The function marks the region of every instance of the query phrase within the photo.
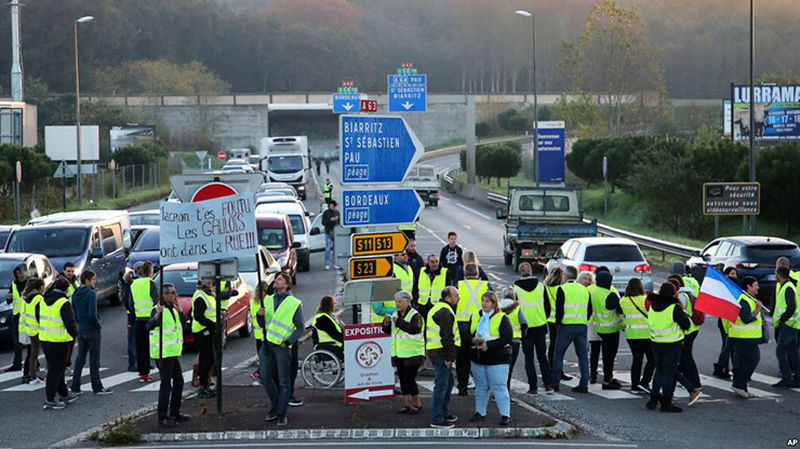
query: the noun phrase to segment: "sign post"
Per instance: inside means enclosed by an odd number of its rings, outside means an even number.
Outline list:
[[[342,190],[342,227],[402,225],[403,224],[414,223],[424,207],[424,203],[414,189],[373,189],[369,190]]]
[[[22,166],[20,161],[16,161],[15,167],[16,171],[16,181],[14,187],[15,214],[15,221],[20,224],[21,218],[21,193],[22,171]]]
[[[344,326],[345,386],[345,403],[367,402],[378,399],[390,399],[394,397],[394,375],[391,363],[391,337],[383,332],[381,323],[368,323],[370,324],[348,325]]]

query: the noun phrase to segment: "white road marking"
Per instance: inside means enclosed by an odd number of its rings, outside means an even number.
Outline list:
[[[770,376],[758,373],[753,373],[751,377],[753,381],[759,382],[771,385],[780,381],[781,379],[777,377]],[[800,388],[792,388],[789,390],[796,392],[800,392]]]
[[[554,392],[550,393],[546,393],[544,390],[539,390],[539,394],[535,396],[531,396],[539,400],[555,401],[572,400],[576,399],[566,395],[559,394]],[[527,393],[529,385],[525,382],[512,378],[511,383],[511,390],[515,392],[522,393]]]
[[[464,224],[463,227],[468,230],[472,230],[472,227],[468,225]]]
[[[615,378],[624,382],[630,386],[631,380],[631,376],[629,371],[621,372],[614,371],[614,376]],[[689,393],[678,385],[674,390],[673,397],[678,398],[689,398]],[[704,393],[704,397],[710,397],[708,394]]]
[[[443,245],[447,245],[448,243],[431,230],[431,229],[419,222],[418,223],[419,227],[423,229],[429,233],[430,234]]]
[[[637,399],[641,397],[622,390],[603,390],[600,383],[596,384],[589,384],[588,389],[589,393],[608,399]],[[561,381],[561,385],[565,385],[572,387],[579,385],[579,376],[575,376],[572,380],[566,381]]]
[[[483,218],[487,220],[494,221],[494,219],[482,213],[464,205],[459,203],[455,203],[456,206],[468,211]]]
[[[731,390],[732,382],[700,374],[700,378],[703,385],[727,391],[733,394]],[[779,397],[782,395],[771,392],[750,387],[748,387],[748,392],[760,397]]]
[[[105,378],[101,378],[101,382],[105,388],[110,388],[122,384],[139,377],[139,374],[134,372],[124,372]],[[81,385],[82,390],[92,391],[92,386],[90,382]]]
[[[42,384],[38,385],[26,384],[22,384],[12,387],[1,390],[3,392],[31,391],[34,391],[42,389],[46,386],[43,382]],[[85,367],[81,373],[81,377],[89,376],[89,368]],[[72,376],[66,376],[65,380],[69,388],[71,382]],[[107,370],[109,368],[101,367],[98,369],[102,372]],[[91,385],[88,386],[91,387]]]
[[[442,197],[441,195],[440,200],[448,201],[452,201],[448,198],[443,196]]]

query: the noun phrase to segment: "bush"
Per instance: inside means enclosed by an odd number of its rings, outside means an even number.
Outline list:
[[[155,162],[159,160],[166,159],[168,152],[167,147],[158,141],[155,143],[150,143],[129,145],[122,148],[117,149],[111,157],[119,166],[130,165],[141,165]]]
[[[492,127],[491,123],[483,121],[476,123],[475,128],[475,133],[478,138],[482,138],[486,137],[490,135],[492,131]]]
[[[30,185],[39,179],[52,176],[57,166],[50,158],[45,155],[43,144],[34,148],[24,147],[14,144],[4,144],[0,146],[0,185],[15,180],[16,164],[17,160],[21,162],[23,175],[23,185],[26,186]]]
[[[104,424],[100,430],[95,432],[90,435],[89,439],[98,443],[108,445],[123,445],[140,443],[142,440],[141,430],[137,427],[132,418],[126,417],[122,417],[115,421]]]

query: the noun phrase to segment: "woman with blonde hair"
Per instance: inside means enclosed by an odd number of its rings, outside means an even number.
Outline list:
[[[453,280],[453,285],[457,285],[458,281],[464,280],[464,270],[463,266],[469,264],[474,264],[478,266],[479,275],[479,279],[486,281],[489,281],[488,277],[480,264],[478,257],[475,251],[469,250],[465,250],[463,254],[463,265],[458,267]]]

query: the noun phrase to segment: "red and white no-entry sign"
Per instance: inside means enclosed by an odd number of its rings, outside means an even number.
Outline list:
[[[217,155],[218,159],[222,161],[226,160],[227,156],[226,152],[222,151],[219,151]]]
[[[191,202],[198,202],[206,200],[234,195],[238,192],[227,184],[220,182],[211,182],[199,188],[192,197]]]

